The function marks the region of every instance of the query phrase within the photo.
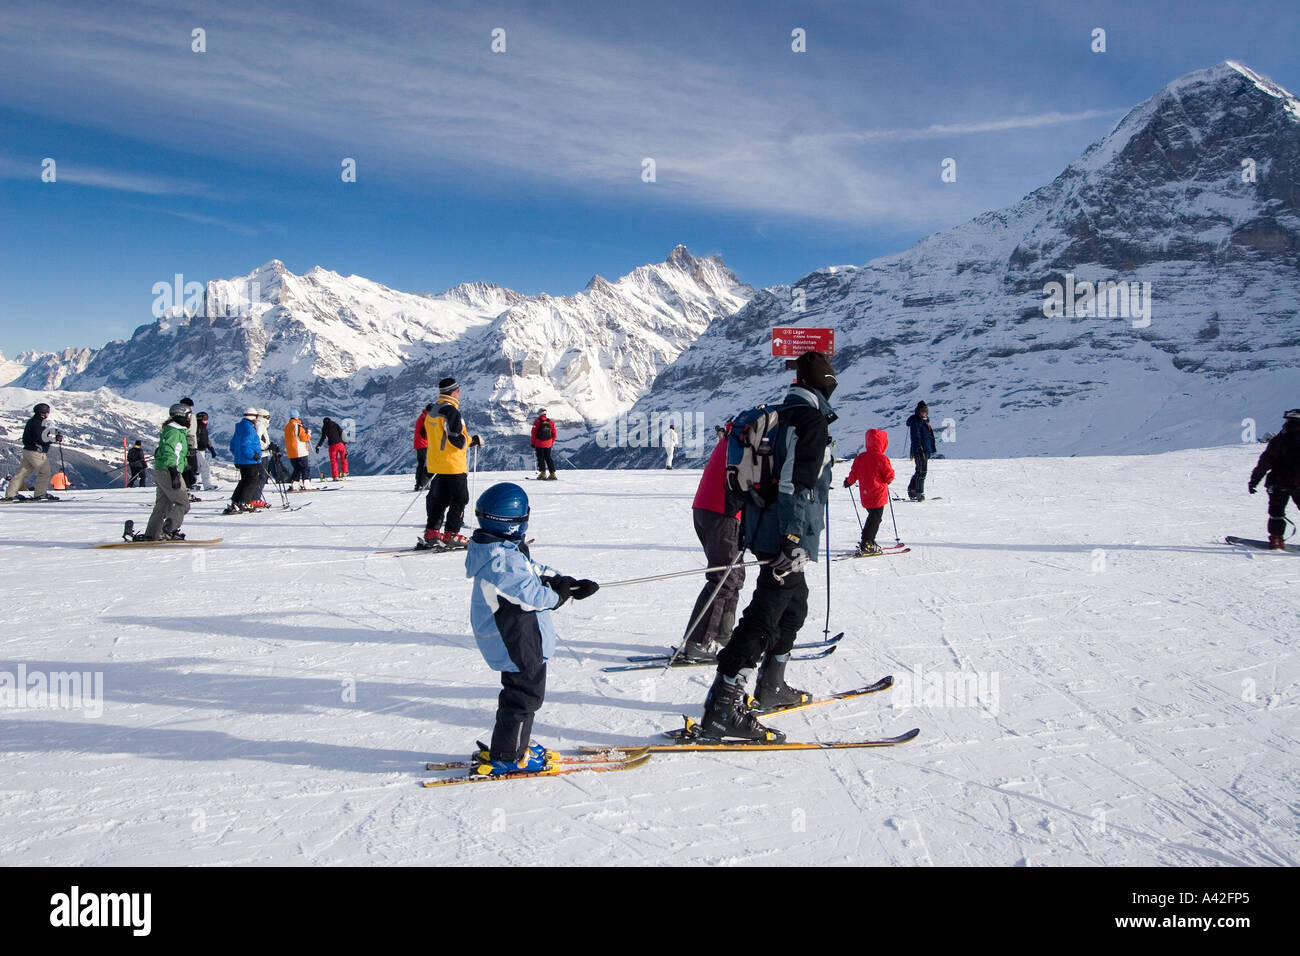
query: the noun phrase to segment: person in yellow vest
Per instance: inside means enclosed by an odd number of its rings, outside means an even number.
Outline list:
[[[308,463],[310,448],[310,433],[301,420],[297,410],[292,410],[290,419],[284,428],[284,444],[285,454],[294,469],[290,478],[290,490],[309,491],[307,483],[310,478]]]
[[[432,479],[426,500],[426,528],[416,547],[420,549],[448,550],[467,547],[468,539],[459,533],[463,525],[464,510],[469,500],[467,476],[467,448],[481,446],[480,436],[469,434],[459,409],[459,386],[453,377],[440,380],[438,405],[425,419],[426,448],[426,468]]]

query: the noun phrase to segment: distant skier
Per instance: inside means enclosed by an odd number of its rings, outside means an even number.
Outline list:
[[[284,453],[293,468],[289,478],[290,487],[296,484],[298,491],[306,491],[310,475],[309,467],[310,435],[297,410],[292,410],[290,419],[284,427]]]
[[[718,670],[706,699],[700,730],[707,735],[783,742],[784,734],[764,727],[746,703],[746,683],[755,666],[760,664],[755,693],[757,707],[764,709],[807,701],[811,696],[786,684],[784,674],[791,650],[807,614],[808,587],[802,571],[807,562],[816,560],[830,484],[832,459],[828,426],[834,415],[828,401],[837,384],[829,359],[820,352],[806,352],[796,360],[796,378],[779,410],[779,422],[769,434],[779,481],[776,501],[763,508],[751,499],[744,503],[744,543],[764,562],[752,598],[727,644],[718,654]]]
[[[534,718],[544,700],[547,662],[555,653],[556,635],[550,612],[572,598],[579,601],[595,593],[599,586],[595,581],[562,576],[552,569],[533,562],[525,538],[531,511],[526,493],[515,483],[498,483],[479,496],[475,511],[479,527],[470,540],[465,560],[466,576],[473,579],[470,603],[470,619],[475,641],[488,666],[501,673],[502,684],[490,745],[475,752],[476,773],[487,776],[540,771],[548,767],[552,754],[530,740]]]
[[[935,453],[935,442],[932,429],[929,423],[928,405],[923,401],[917,403],[914,413],[906,420],[910,440],[909,457],[915,462],[915,472],[908,486],[909,500],[925,502],[925,482],[928,470],[928,461]]]
[[[729,434],[725,429],[718,429],[719,440],[706,464],[693,501],[692,512],[695,531],[704,551],[707,565],[711,567],[730,566],[740,550],[741,503],[728,487],[726,471]],[[699,620],[694,629],[689,631],[680,656],[689,661],[707,661],[717,659],[712,644],[725,645],[731,637],[739,595],[745,580],[745,570],[738,563],[728,574],[725,570],[710,572],[693,608],[688,622]],[[714,598],[713,593],[725,576],[725,582]]]
[[[662,434],[662,442],[666,455],[666,469],[672,470],[673,466],[673,462],[674,452],[680,443],[678,434],[675,428],[675,424],[670,424],[668,430]]]
[[[261,446],[257,431],[258,410],[250,407],[245,409],[244,416],[237,424],[230,443],[232,458],[241,476],[233,491],[229,505],[223,514],[235,514],[252,509],[261,473]]]
[[[201,411],[196,415],[197,429],[197,454],[200,477],[200,485],[203,490],[212,491],[218,490],[212,478],[210,466],[211,461],[215,460],[215,449],[211,442],[208,426],[209,417],[207,412]]]
[[[198,477],[198,448],[197,421],[194,416],[194,401],[188,397],[182,397],[178,403],[187,406],[190,410],[190,423],[187,430],[187,468],[183,471],[182,476],[187,489],[194,489],[199,482]],[[188,500],[197,501],[200,500],[191,494]]]
[[[426,526],[422,537],[417,543],[418,548],[432,549],[465,547],[468,541],[460,532],[463,524],[464,511],[469,499],[467,476],[467,449],[482,444],[479,435],[470,436],[459,408],[460,387],[454,378],[446,377],[439,382],[439,400],[435,411],[426,417],[427,468],[432,477],[426,501]]]
[[[1285,411],[1282,431],[1269,440],[1250,476],[1248,487],[1250,495],[1258,492],[1256,487],[1263,479],[1268,495],[1268,515],[1267,530],[1270,549],[1285,550],[1284,534],[1286,525],[1285,511],[1289,501],[1300,507],[1300,408]]]
[[[59,430],[47,422],[52,410],[49,404],[42,402],[33,407],[33,416],[27,421],[22,435],[23,451],[20,465],[9,484],[3,501],[13,502],[19,494],[26,490],[26,481],[29,476],[35,476],[33,494],[29,501],[57,501],[61,499],[48,493],[51,474],[48,457],[48,451],[51,444],[63,442],[63,436]]]
[[[327,417],[323,421],[320,437],[315,447],[318,452],[323,442],[327,446],[332,478],[336,480],[348,478],[348,463],[343,431],[340,425]]]
[[[889,483],[895,479],[895,471],[887,455],[888,437],[886,431],[870,428],[865,435],[865,451],[855,457],[849,473],[843,483],[846,488],[858,483],[861,504],[867,512],[867,518],[861,534],[858,550],[862,555],[878,555],[882,550],[875,540],[890,496]]]
[[[274,455],[278,451],[271,441],[270,436],[270,414],[268,409],[257,409],[257,418],[255,422],[259,443],[259,461],[260,467],[254,499],[251,503],[254,507],[263,508],[268,507],[265,498],[265,486],[271,478],[271,471]]]
[[[188,434],[192,419],[192,406],[177,402],[169,410],[169,419],[163,424],[154,457],[155,503],[145,532],[134,535],[134,540],[183,540],[185,536],[179,531],[190,508],[190,498],[182,478],[188,464]]]
[[[415,453],[416,465],[415,486],[413,490],[417,492],[427,490],[430,481],[430,477],[427,469],[427,452],[428,444],[425,427],[427,417],[434,407],[433,403],[428,403],[422,410],[416,421],[413,442],[413,449]]]
[[[556,473],[552,455],[552,449],[557,437],[557,430],[554,422],[547,417],[546,409],[542,408],[532,426],[530,443],[535,452],[538,471],[537,480],[556,480]]]
[[[143,451],[141,441],[137,439],[127,454],[127,462],[129,473],[128,487],[145,487],[146,459]]]

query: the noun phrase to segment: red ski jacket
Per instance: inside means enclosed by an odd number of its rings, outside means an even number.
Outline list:
[[[894,467],[885,453],[888,447],[888,437],[885,431],[870,428],[865,435],[865,451],[855,457],[851,470],[845,480],[845,487],[858,483],[861,503],[867,509],[883,507],[888,503],[889,495],[888,485],[895,477]]]
[[[427,449],[428,445],[425,427],[427,412],[422,411],[416,422],[413,443],[413,450],[422,450]]]
[[[531,435],[531,446],[541,448],[550,448],[554,445],[558,432],[554,422],[544,415],[536,419],[532,426]],[[543,422],[549,423],[551,430],[551,438],[542,440],[538,440],[538,430]]]

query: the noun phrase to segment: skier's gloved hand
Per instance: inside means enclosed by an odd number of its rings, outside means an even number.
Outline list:
[[[473,435],[470,440],[469,447],[478,447],[482,445],[481,439],[479,435]]]
[[[851,486],[850,481],[848,477],[846,477],[843,482],[843,487],[848,488]]]
[[[543,584],[552,589],[561,597],[556,609],[561,606],[574,595],[575,590],[579,584],[578,580],[570,576],[558,575],[545,576],[541,579]]]
[[[1253,495],[1257,493],[1257,487],[1253,484],[1248,484],[1248,489],[1249,493]]]
[[[171,467],[167,469],[171,479],[171,486],[174,490],[178,490],[181,488],[182,484],[181,476],[175,467]]]
[[[799,535],[787,534],[783,539],[781,552],[772,562],[770,567],[775,577],[780,580],[790,573],[796,573],[802,571],[808,560],[807,554],[801,546]]]
[[[592,596],[599,588],[599,584],[593,580],[589,579],[576,580],[572,593],[575,600],[580,600]]]

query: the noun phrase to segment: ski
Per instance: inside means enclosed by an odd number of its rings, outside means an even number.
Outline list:
[[[652,747],[645,747],[646,752],[633,759],[616,762],[585,763],[573,766],[562,765],[557,768],[534,772],[502,775],[470,775],[422,781],[422,787],[429,788],[465,784],[513,781],[551,777],[579,773],[593,773],[616,772],[640,767],[650,760]],[[610,748],[592,748],[593,753],[606,751]]]
[[[102,496],[98,496],[89,498],[81,497],[68,498],[64,497],[56,498],[37,498],[33,496],[19,494],[12,498],[0,499],[5,503],[52,504],[56,503],[89,502],[102,500]]]
[[[463,552],[467,550],[466,546],[440,546],[432,548],[410,548],[389,552],[398,557],[420,554],[434,554],[457,553]]]
[[[1242,538],[1234,536],[1228,536],[1224,539],[1226,543],[1237,545],[1243,545],[1265,550],[1277,550],[1270,547],[1269,542],[1263,540]],[[1280,551],[1280,553],[1300,553],[1300,549],[1298,549],[1294,546],[1289,545]]]
[[[892,497],[891,500],[896,502],[909,503],[925,503],[923,502],[919,502],[915,499],[903,497]],[[927,501],[936,501],[943,500],[942,496],[938,496],[936,497],[928,497],[923,500]]]
[[[912,549],[908,547],[892,548],[882,549],[881,553],[872,555],[864,554],[855,551],[842,554],[831,559],[835,561],[840,561],[856,559],[877,558],[910,553]]]
[[[651,744],[647,748],[651,753],[711,751],[782,751],[856,749],[894,746],[908,742],[916,738],[920,732],[919,728],[914,728],[900,735],[876,739],[824,742],[794,742],[774,743],[763,741],[724,740],[707,738],[694,738],[680,743],[660,744]]]
[[[635,655],[629,656],[625,659],[631,663],[642,663],[659,662],[665,665],[674,655],[676,648],[674,647],[667,653],[648,655]],[[841,632],[825,640],[807,643],[795,644],[791,650],[805,650],[826,647],[837,643],[843,639],[845,632]]]
[[[151,547],[176,549],[187,547],[199,547],[214,546],[222,543],[223,539],[199,539],[128,541],[122,541],[92,545],[92,547],[99,549],[118,548],[147,548]]]
[[[693,667],[702,666],[717,666],[717,659],[704,661],[689,661],[678,658],[670,662],[669,658],[665,655],[653,661],[610,666],[602,668],[602,672],[622,672],[653,669]],[[816,660],[827,657],[836,650],[837,644],[830,644],[811,653],[793,655],[789,660],[796,661]]]
[[[854,699],[887,690],[893,686],[894,680],[891,674],[870,685],[802,703],[764,710],[752,706],[752,697],[751,706],[755,714],[765,719],[840,701]],[[674,731],[668,733],[676,738],[681,732]]]
[[[592,753],[570,754],[554,754],[551,763],[563,765],[582,764],[622,763],[638,759],[649,752],[644,746],[625,750],[614,748],[608,748]],[[472,769],[479,764],[471,759],[461,761],[431,762],[426,764],[425,769],[429,771],[436,771],[462,769]]]

